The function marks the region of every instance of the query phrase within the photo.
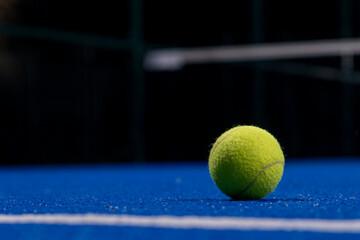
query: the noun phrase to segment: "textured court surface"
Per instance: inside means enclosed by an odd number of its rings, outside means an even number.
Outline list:
[[[360,227],[356,222],[360,217],[360,159],[329,159],[288,160],[285,166],[284,176],[276,191],[264,199],[256,201],[232,201],[221,193],[212,182],[207,169],[206,162],[190,164],[114,165],[30,167],[4,167],[0,169],[0,239],[166,239],[182,239],[186,238],[209,239],[229,238],[236,239],[316,239],[360,239]],[[178,221],[183,216],[203,217],[207,219],[211,217],[233,217],[242,224],[240,229],[226,228],[227,223],[215,229],[202,220],[196,220],[194,229],[189,221],[182,225]],[[55,223],[44,220],[37,222],[31,218],[28,223],[10,222],[7,217],[11,215],[18,216],[25,214],[34,214],[39,217],[60,213],[67,217],[61,223]],[[143,216],[150,223],[145,226],[138,222],[122,222],[118,224],[111,223],[107,226],[102,225],[103,213],[117,216]],[[332,227],[324,223],[325,229],[307,230],[301,227],[310,221],[321,222],[322,219],[344,223],[345,228],[332,233]],[[300,231],[292,223],[288,229],[284,229],[280,223],[270,232],[264,219],[300,219]],[[87,214],[94,213],[95,223],[78,222],[69,226],[73,214]],[[172,225],[155,226],[155,216],[168,216],[176,221]],[[255,224],[245,225],[249,216],[259,221],[258,229],[253,231]],[[349,225],[345,221],[351,221]],[[5,219],[2,223],[1,218]]]

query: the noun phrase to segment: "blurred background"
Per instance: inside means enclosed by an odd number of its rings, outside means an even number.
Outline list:
[[[358,56],[334,56],[260,61],[222,62],[189,64],[175,71],[153,71],[142,67],[146,54],[156,49],[258,44],[329,39],[356,38],[360,36],[360,2],[355,0],[309,1],[272,1],[256,0],[209,2],[152,0],[90,1],[0,0],[0,164],[32,164],[118,162],[206,161],[212,143],[225,130],[240,124],[252,124],[267,129],[277,137],[283,147],[287,158],[353,156],[360,156],[360,82],[359,78],[360,62]]]

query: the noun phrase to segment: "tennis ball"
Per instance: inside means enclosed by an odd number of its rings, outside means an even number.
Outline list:
[[[266,196],[274,190],[280,181],[283,174],[284,164],[284,156],[281,148],[275,137],[265,130],[254,126],[237,126],[227,131],[220,136],[213,145],[209,158],[209,166],[210,174],[214,182],[223,193],[236,200],[247,200],[260,199]]]

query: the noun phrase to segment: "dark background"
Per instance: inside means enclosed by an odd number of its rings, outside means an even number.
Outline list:
[[[239,124],[251,124],[266,128],[278,138],[288,158],[334,156],[360,156],[360,84],[346,83],[343,77],[330,81],[316,77],[306,70],[289,71],[289,66],[327,67],[341,71],[341,57],[259,62],[190,65],[176,72],[150,72],[142,68],[143,55],[149,50],[157,48],[186,47],[295,41],[360,37],[360,1],[343,0],[321,2],[313,1],[266,1],[262,0],[209,2],[152,0],[104,1],[98,2],[61,0],[48,1],[44,0],[23,1],[0,0],[0,163],[5,164],[171,161],[183,161],[206,160],[212,143],[225,130]],[[359,69],[359,59],[354,57],[354,70]]]

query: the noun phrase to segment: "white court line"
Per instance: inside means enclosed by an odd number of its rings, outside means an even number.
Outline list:
[[[184,229],[197,229],[220,230],[246,230],[273,231],[304,231],[330,233],[360,233],[360,219],[337,220],[323,219],[294,219],[272,218],[257,218],[235,217],[211,217],[189,216],[148,216],[126,215],[94,214],[30,214],[10,215],[0,214],[0,224],[25,224],[80,225],[96,225],[119,226],[150,227]]]

